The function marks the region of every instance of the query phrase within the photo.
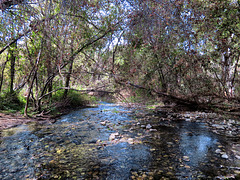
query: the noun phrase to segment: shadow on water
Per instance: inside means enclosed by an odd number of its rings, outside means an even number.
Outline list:
[[[147,123],[152,125],[151,129],[146,127],[146,122],[132,118],[130,109],[112,104],[102,103],[98,107],[82,109],[64,116],[54,124],[48,125],[24,125],[1,132],[5,136],[0,146],[0,179],[91,179],[173,179],[213,179],[219,176],[225,176],[232,173],[229,167],[235,165],[230,156],[222,159],[221,154],[215,153],[221,148],[228,148],[222,145],[225,143],[224,139],[213,134],[201,123],[181,122],[172,122],[171,124],[150,119]]]

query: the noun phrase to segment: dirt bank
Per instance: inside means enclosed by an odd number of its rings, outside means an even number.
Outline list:
[[[0,131],[4,129],[5,129],[17,126],[18,125],[25,124],[31,122],[39,122],[43,123],[44,122],[48,122],[52,121],[51,118],[46,116],[46,117],[29,118],[24,117],[22,114],[18,113],[7,113],[9,114],[0,113]]]

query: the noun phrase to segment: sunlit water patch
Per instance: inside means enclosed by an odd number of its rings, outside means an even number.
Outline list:
[[[199,123],[183,122],[167,123],[149,119],[147,122],[132,118],[130,109],[112,104],[102,103],[98,107],[82,109],[71,113],[60,118],[55,124],[47,125],[24,125],[3,131],[4,138],[0,146],[0,179],[90,179],[159,179],[163,178],[167,179],[211,179],[222,176],[227,176],[233,172],[231,168],[236,166],[230,154],[227,157],[215,152],[220,150],[226,152],[227,148],[225,140],[209,132],[207,128],[203,124]]]

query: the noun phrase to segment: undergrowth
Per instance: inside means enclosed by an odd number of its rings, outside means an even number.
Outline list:
[[[52,99],[52,103],[60,103],[61,106],[66,107],[71,106],[69,107],[74,107],[85,106],[85,105],[96,101],[95,97],[92,97],[86,94],[83,94],[79,92],[73,90],[69,90],[67,97],[63,97],[64,91],[65,90],[60,90],[53,94]]]
[[[21,96],[19,96],[16,94],[5,93],[4,95],[0,95],[0,110],[2,111],[14,113],[14,112],[21,111],[24,109],[25,101],[25,99]]]

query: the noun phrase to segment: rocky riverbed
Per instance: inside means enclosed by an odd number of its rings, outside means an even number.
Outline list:
[[[211,113],[195,112],[174,112],[168,109],[160,108],[151,111],[147,110],[142,106],[134,106],[128,107],[123,104],[115,104],[101,103],[92,108],[87,108],[74,111],[57,119],[54,124],[50,123],[46,124],[32,123],[19,126],[1,131],[3,136],[0,146],[0,179],[7,180],[14,179],[238,179],[240,171],[239,152],[239,125],[237,119],[225,119]]]

